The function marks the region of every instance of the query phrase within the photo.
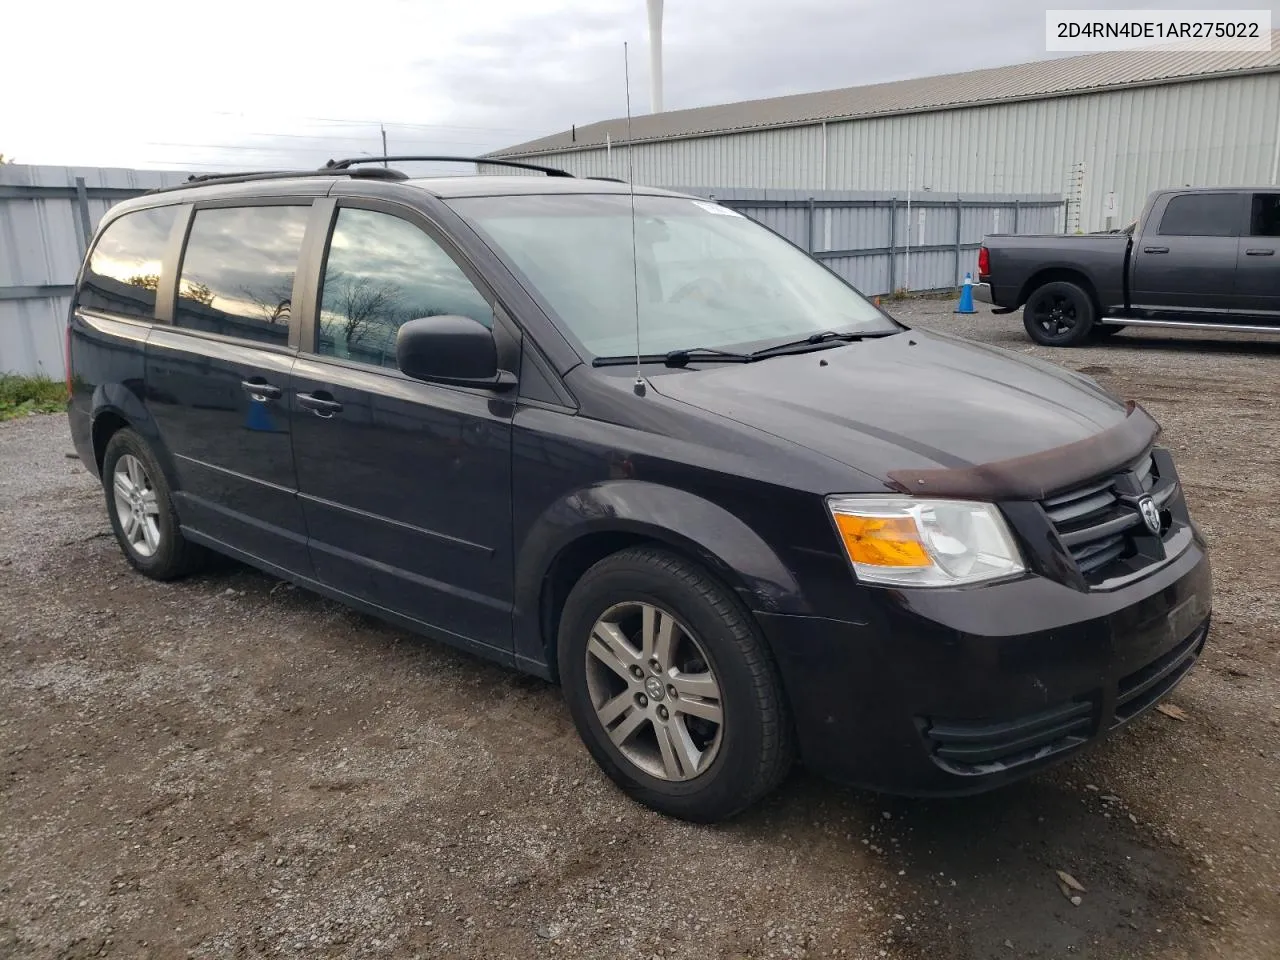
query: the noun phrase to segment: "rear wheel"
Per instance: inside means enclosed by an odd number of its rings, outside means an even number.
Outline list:
[[[1028,334],[1035,342],[1046,346],[1069,347],[1083,343],[1094,328],[1095,310],[1091,299],[1085,290],[1076,284],[1065,281],[1054,281],[1043,285],[1031,293],[1024,308],[1024,326]]]
[[[145,441],[132,429],[124,428],[112,435],[104,452],[102,475],[109,518],[117,540],[127,560],[141,573],[158,580],[170,580],[194,572],[201,566],[207,556],[203,548],[189,542],[182,536],[168,486],[161,468]]]
[[[601,560],[582,577],[567,599],[559,632],[559,666],[566,699],[579,734],[601,768],[632,797],[661,812],[691,821],[714,822],[740,812],[775,787],[791,768],[793,751],[790,721],[777,673],[754,623],[732,594],[698,567],[659,548],[634,548]]]

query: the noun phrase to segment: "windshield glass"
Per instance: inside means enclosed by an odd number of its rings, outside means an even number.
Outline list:
[[[637,196],[634,269],[630,198],[626,195],[560,195],[461,198],[451,202],[528,280],[572,338],[594,357],[636,353],[636,283],[639,289],[640,353],[657,354],[700,347],[725,348],[802,338],[820,331],[883,333],[899,329],[874,306],[816,261],[746,217],[712,203],[672,197]]]

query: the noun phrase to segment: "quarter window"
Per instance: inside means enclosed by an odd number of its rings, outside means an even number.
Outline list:
[[[176,216],[176,206],[168,206],[137,211],[118,218],[105,228],[90,257],[78,296],[78,304],[85,308],[147,320],[153,320],[167,241]]]
[[[1182,194],[1171,199],[1161,220],[1159,234],[1169,236],[1218,236],[1227,237],[1239,235],[1241,212],[1240,195],[1225,193]]]
[[[395,344],[399,326],[411,319],[439,315],[466,315],[492,328],[493,309],[448,254],[420,228],[394,215],[354,208],[340,208],[327,255],[321,298],[317,353],[378,365],[396,367]]]
[[[257,206],[251,207],[201,209],[195,213],[180,273],[175,325],[267,343],[287,344],[294,277],[310,208],[303,206]]]

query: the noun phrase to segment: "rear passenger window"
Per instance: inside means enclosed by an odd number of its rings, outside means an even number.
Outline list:
[[[1170,201],[1161,220],[1159,234],[1169,236],[1237,236],[1240,230],[1241,208],[1240,195],[1207,193],[1175,196]]]
[[[157,292],[168,237],[176,216],[177,206],[168,206],[138,211],[124,215],[107,226],[91,253],[78,296],[78,304],[85,308],[147,320],[154,319]]]
[[[493,309],[448,254],[419,227],[389,214],[353,208],[340,208],[327,255],[321,298],[317,353],[395,368],[395,342],[399,326],[411,319],[439,315],[466,315],[492,328]]]
[[[250,207],[201,209],[195,213],[183,258],[174,320],[177,326],[268,343],[287,345],[294,276],[310,209],[306,206],[258,206]]]
[[[1280,237],[1280,193],[1272,194],[1254,194],[1252,200],[1251,223],[1251,236]]]

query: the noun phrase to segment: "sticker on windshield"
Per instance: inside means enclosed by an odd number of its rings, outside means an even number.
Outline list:
[[[714,203],[702,201],[693,201],[695,205],[713,214],[737,217],[741,217],[742,215],[731,209]]]

